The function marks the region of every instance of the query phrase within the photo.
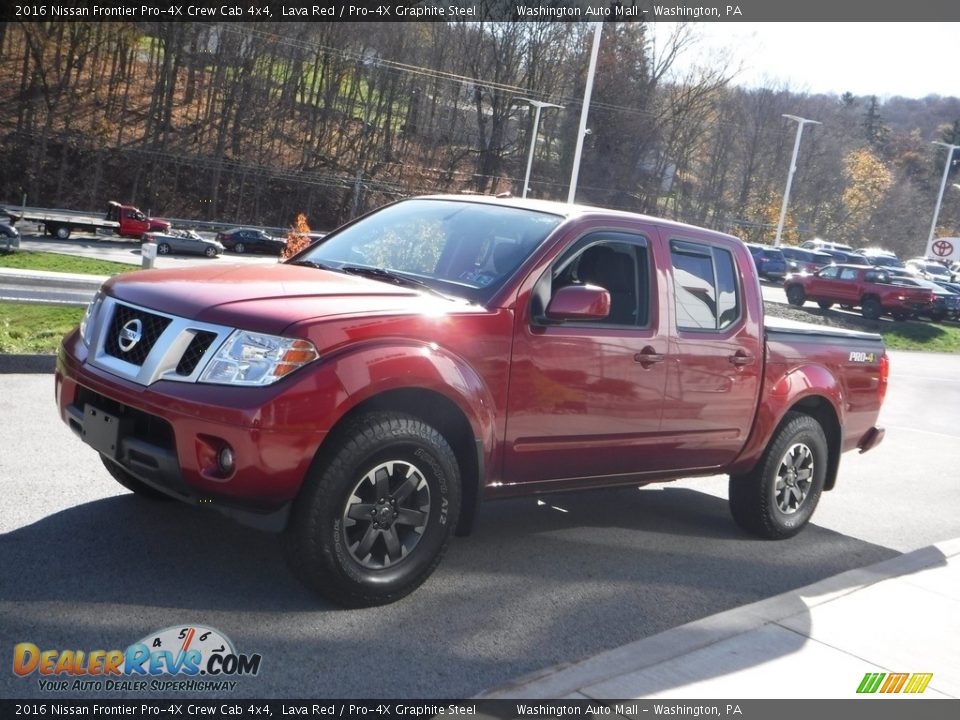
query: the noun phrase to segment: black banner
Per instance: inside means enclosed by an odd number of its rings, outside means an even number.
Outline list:
[[[893,0],[872,0],[868,3],[838,3],[834,0],[807,0],[789,3],[766,0],[737,0],[681,2],[650,0],[282,0],[253,0],[178,2],[159,0],[17,0],[0,6],[0,20],[30,22],[84,20],[89,21],[214,21],[218,22],[331,21],[513,21],[536,22],[564,21],[671,22],[769,22],[782,21],[879,22],[960,21],[960,4],[954,0],[927,0],[921,3],[904,3]]]

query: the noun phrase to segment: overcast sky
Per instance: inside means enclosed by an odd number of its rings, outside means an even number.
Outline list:
[[[858,96],[876,95],[882,98],[897,96],[920,98],[933,94],[944,96],[960,96],[960,23],[701,23],[693,23],[693,31],[701,38],[696,50],[688,50],[682,61],[687,63],[708,57],[712,48],[726,49],[744,68],[733,83],[749,87],[776,86],[780,80],[797,92],[841,94],[847,90]],[[656,33],[668,30],[668,24],[654,23]]]

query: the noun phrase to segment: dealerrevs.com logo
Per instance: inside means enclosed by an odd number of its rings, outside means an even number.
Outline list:
[[[13,673],[22,677],[37,676],[40,690],[54,692],[65,691],[233,691],[240,676],[256,676],[261,668],[261,654],[238,654],[233,644],[225,635],[212,628],[195,625],[191,626],[172,626],[151,634],[123,650],[100,650],[42,649],[33,643],[25,642],[15,645],[13,656]]]

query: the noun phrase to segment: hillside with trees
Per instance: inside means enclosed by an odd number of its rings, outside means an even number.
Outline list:
[[[0,200],[17,204],[24,193],[32,205],[96,210],[113,198],[165,216],[287,226],[302,212],[314,228],[331,228],[369,209],[406,195],[440,192],[521,193],[533,119],[527,98],[564,105],[542,113],[531,182],[533,197],[566,199],[592,34],[586,23],[136,23],[38,22],[0,26]],[[787,243],[818,236],[847,243],[880,245],[911,256],[923,250],[946,157],[933,140],[960,144],[960,99],[935,96],[919,99],[808,95],[782,87],[742,89],[732,70],[719,61],[681,77],[671,70],[682,53],[694,52],[691,27],[678,24],[670,38],[655,47],[642,23],[607,23],[604,28],[579,183],[578,201],[655,214],[724,230],[752,241],[771,240],[778,216],[796,125],[781,116],[787,112],[823,122],[805,130],[785,231]],[[960,192],[947,188],[938,235],[960,235]]]

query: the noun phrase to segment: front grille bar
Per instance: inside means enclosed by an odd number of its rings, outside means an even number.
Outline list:
[[[160,380],[183,382],[196,382],[214,353],[233,331],[233,328],[194,321],[105,297],[99,312],[91,339],[91,365],[144,386],[148,386]],[[138,318],[149,323],[153,332],[140,353],[118,351],[116,336],[122,324],[131,318]]]

